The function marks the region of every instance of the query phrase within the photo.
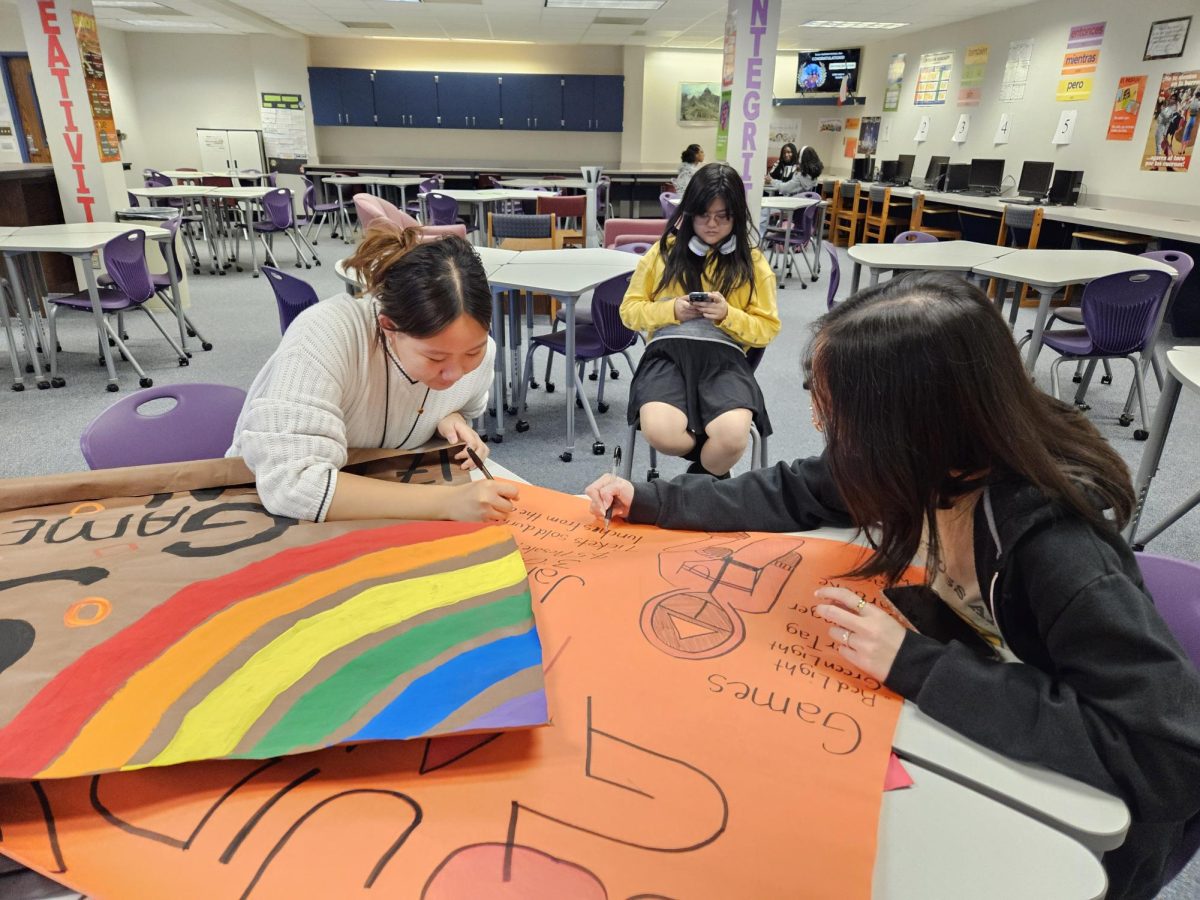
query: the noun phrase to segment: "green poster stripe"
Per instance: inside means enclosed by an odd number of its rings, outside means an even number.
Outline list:
[[[282,718],[252,749],[252,756],[261,758],[293,752],[295,748],[317,745],[351,719],[362,707],[406,672],[433,659],[458,644],[496,629],[532,620],[531,594],[527,590],[487,605],[452,614],[418,626],[362,654],[303,695]]]

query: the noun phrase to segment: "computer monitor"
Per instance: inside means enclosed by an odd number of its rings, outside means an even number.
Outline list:
[[[1054,164],[1050,162],[1026,161],[1023,164],[1017,190],[1020,196],[1038,199],[1046,197],[1050,189]]]
[[[946,174],[944,190],[948,192],[960,192],[968,189],[969,185],[969,175],[971,168],[971,164],[949,164],[946,170]]]
[[[909,154],[902,154],[898,156],[897,165],[897,172],[894,180],[897,185],[908,185],[911,181],[912,174],[915,162],[915,155]]]
[[[880,162],[878,180],[885,184],[897,184],[898,160],[886,160]]]
[[[971,190],[985,191],[991,193],[1000,193],[1004,169],[1004,159],[986,159],[974,158],[970,163],[968,179],[968,185]]]
[[[857,157],[852,160],[851,177],[852,181],[869,181],[871,177],[872,161],[871,157]]]
[[[937,189],[942,189],[943,185],[939,182],[941,182],[949,165],[949,156],[931,156],[924,180],[926,188]]]

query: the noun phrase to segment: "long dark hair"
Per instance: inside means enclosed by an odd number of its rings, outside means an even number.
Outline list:
[[[948,273],[913,272],[851,297],[818,320],[805,359],[815,407],[825,433],[832,476],[857,524],[878,527],[877,534],[866,533],[874,552],[851,576],[883,575],[894,583],[918,552],[923,526],[929,534],[927,572],[935,572],[940,556],[935,514],[961,496],[990,482],[1013,478],[1028,482],[1048,497],[1100,528],[1111,528],[1100,507],[1113,509],[1118,528],[1129,519],[1135,498],[1125,463],[1078,411],[1040,391],[1026,373],[1006,323],[981,290]]]
[[[784,166],[789,166],[798,167],[799,159],[799,154],[795,144],[788,142],[781,147],[779,156],[776,164],[771,173],[771,178],[777,178],[782,176]],[[790,158],[785,162],[784,156],[790,149]]]
[[[422,243],[419,227],[400,229],[392,224],[372,223],[346,265],[356,270],[367,290],[375,299],[381,312],[390,318],[399,332],[418,338],[425,338],[438,333],[466,313],[486,329],[491,327],[491,291],[479,257],[465,240],[455,235]]]
[[[800,153],[799,158],[799,169],[801,173],[811,179],[817,179],[823,172],[823,164],[819,156],[811,146],[805,146]]]
[[[710,274],[710,287],[727,297],[743,284],[749,283],[752,294],[754,288],[752,248],[757,245],[758,233],[750,221],[743,182],[735,170],[726,163],[711,163],[700,168],[691,178],[677,208],[668,221],[659,245],[659,251],[665,261],[663,275],[655,289],[656,295],[677,281],[688,292],[707,290],[702,283],[711,256],[717,258]],[[693,216],[704,214],[712,203],[722,199],[733,222],[732,237],[736,238],[736,248],[730,253],[713,252],[702,256],[690,250],[689,243],[695,235]]]

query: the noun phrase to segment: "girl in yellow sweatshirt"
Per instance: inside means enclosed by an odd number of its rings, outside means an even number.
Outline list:
[[[628,327],[646,332],[648,343],[630,389],[629,422],[639,422],[644,436],[659,452],[692,460],[688,472],[724,477],[745,452],[751,421],[764,437],[772,432],[761,392],[746,356],[747,349],[766,347],[779,332],[775,276],[756,244],[741,179],[730,165],[713,163],[695,172],[660,241],[642,256],[621,306],[621,317]]]

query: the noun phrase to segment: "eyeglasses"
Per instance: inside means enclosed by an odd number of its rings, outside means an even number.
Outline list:
[[[732,220],[732,216],[727,212],[721,212],[710,215],[708,214],[692,214],[693,221],[716,225],[725,224]]]

